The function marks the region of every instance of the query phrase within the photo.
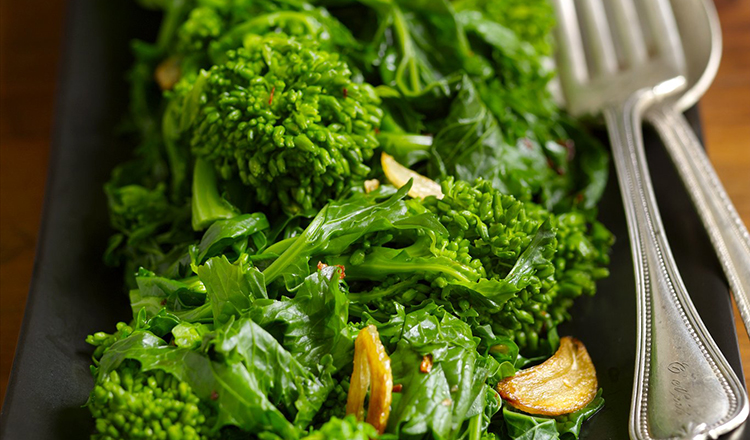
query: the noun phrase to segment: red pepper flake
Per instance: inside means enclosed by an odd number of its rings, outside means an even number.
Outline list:
[[[397,384],[392,387],[392,392],[395,393],[399,393],[402,391],[403,385],[401,384]]]
[[[568,161],[572,161],[576,154],[575,143],[574,141],[569,139],[565,142],[565,146],[567,150],[567,159]]]
[[[554,142],[563,147],[567,150],[567,154],[566,159],[571,162],[575,156],[576,151],[575,148],[575,142],[571,139],[563,140],[565,139],[558,139]]]
[[[376,127],[374,130],[376,134],[376,135],[380,134],[380,129]]]
[[[340,275],[339,279],[343,280],[345,277],[345,267],[342,265],[334,265],[340,269]],[[317,265],[317,268],[319,271],[330,266],[320,261],[319,261]]]
[[[532,150],[534,149],[534,146],[531,141],[528,138],[524,138],[521,140],[527,149]]]
[[[275,91],[275,86],[273,86],[270,94],[269,101],[269,105],[271,105],[274,97]]]
[[[428,373],[431,371],[433,364],[433,359],[432,354],[427,354],[429,355],[424,355],[420,365],[420,372],[424,373]]]
[[[558,175],[563,175],[565,174],[565,170],[561,167],[557,167],[555,163],[553,162],[551,158],[548,157],[547,160],[548,167],[554,170]]]
[[[343,88],[343,97],[346,99],[348,96],[348,90],[345,86],[345,88]]]
[[[215,390],[213,390],[210,396],[211,400],[216,401],[219,397],[219,395],[217,391]]]
[[[576,195],[575,202],[579,204],[583,201],[584,197],[585,196],[581,193],[579,193]]]
[[[167,299],[163,299],[160,303],[161,306],[162,304],[162,306],[166,305],[167,301]]]

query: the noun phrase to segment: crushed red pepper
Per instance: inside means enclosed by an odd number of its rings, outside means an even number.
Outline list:
[[[342,265],[334,265],[340,269],[340,275],[339,279],[343,280],[345,277],[345,267]],[[320,261],[319,261],[317,265],[317,269],[320,270],[325,269],[323,268],[328,267],[330,266],[326,264]]]
[[[548,157],[547,160],[548,167],[552,169],[559,175],[563,175],[565,174],[565,170],[563,168],[559,167],[553,162],[551,158]]]

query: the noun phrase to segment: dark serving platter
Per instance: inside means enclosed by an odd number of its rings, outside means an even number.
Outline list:
[[[110,232],[103,186],[113,166],[125,159],[133,148],[115,134],[128,102],[125,74],[131,62],[129,43],[132,38],[154,38],[159,16],[142,10],[133,2],[101,0],[73,0],[70,5],[59,88],[54,148],[50,164],[43,221],[32,282],[10,381],[0,419],[0,439],[68,439],[88,437],[94,427],[87,409],[82,407],[93,384],[89,369],[91,349],[84,341],[85,336],[99,330],[112,331],[116,321],[130,319],[126,296],[122,292],[121,271],[106,268],[101,259]],[[597,368],[606,403],[604,409],[585,425],[581,439],[628,439],[628,423],[636,342],[636,308],[635,287],[624,213],[614,172],[599,207],[602,221],[619,237],[612,254],[611,277],[600,282],[597,296],[578,300],[572,321],[561,328],[561,334],[574,335],[584,341]],[[743,376],[728,287],[708,239],[675,170],[654,132],[646,129],[645,139],[653,180],[667,235],[686,285],[704,322],[737,374]],[[699,129],[698,111],[694,108],[687,113],[692,126]],[[738,439],[750,437],[742,428],[721,439]]]

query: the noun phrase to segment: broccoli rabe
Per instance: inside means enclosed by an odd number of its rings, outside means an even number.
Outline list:
[[[533,238],[533,233],[547,220],[555,230],[554,255],[536,268],[533,282],[505,303],[501,311],[490,316],[479,314],[478,321],[489,324],[498,335],[514,337],[519,346],[536,351],[541,334],[569,318],[567,311],[573,304],[573,300],[582,294],[594,294],[596,289],[595,280],[608,276],[609,250],[614,237],[600,222],[588,220],[583,213],[573,211],[557,216],[532,203],[522,203],[493,189],[489,181],[478,181],[473,185],[448,178],[442,185],[445,196],[441,201],[429,197],[423,204],[438,215],[454,240],[461,240],[467,246],[469,255],[480,260],[489,278],[507,276]]]
[[[353,414],[342,419],[333,417],[318,430],[317,429],[301,440],[339,440],[343,439],[352,440],[368,440],[377,438],[379,433],[370,425],[361,421],[357,421]]]
[[[161,370],[142,372],[137,361],[125,361],[118,369],[100,377],[89,398],[88,406],[95,421],[96,434],[92,435],[92,439],[124,439],[205,440],[218,437],[209,432],[211,424],[206,421],[215,416],[210,408],[202,404],[200,400],[192,391],[188,384]]]
[[[246,37],[246,47],[226,53],[228,60],[200,74],[185,95],[185,104],[182,110],[187,116],[186,132],[193,154],[212,163],[223,180],[237,176],[253,190],[258,202],[267,205],[278,202],[281,208],[291,213],[320,207],[343,192],[352,178],[364,178],[370,170],[362,161],[372,156],[372,150],[378,145],[375,134],[382,115],[374,89],[370,85],[354,82],[349,67],[334,54],[320,50],[317,41],[306,39],[293,39],[278,34]]]
[[[545,334],[568,317],[567,311],[579,295],[595,293],[595,280],[607,276],[608,252],[613,237],[602,225],[594,221],[589,229],[587,218],[582,213],[572,212],[557,216],[532,203],[519,201],[494,189],[489,181],[479,180],[473,184],[448,178],[442,182],[443,198],[428,197],[423,201],[408,201],[414,216],[421,209],[436,217],[448,233],[436,234],[434,229],[421,231],[410,243],[401,231],[390,230],[369,235],[355,244],[349,254],[327,258],[328,263],[347,265],[347,275],[352,283],[353,310],[357,313],[366,312],[382,318],[394,314],[394,301],[407,306],[431,299],[444,304],[476,327],[486,325],[499,337],[511,337],[521,348],[535,352]]]
[[[93,439],[163,438],[168,440],[249,438],[291,440],[431,438],[477,440],[504,438],[513,422],[501,409],[502,401],[494,386],[529,360],[550,355],[558,339],[557,328],[578,296],[595,293],[597,279],[606,276],[611,233],[595,220],[595,207],[605,185],[608,166],[606,151],[568,122],[546,87],[555,73],[547,68],[552,10],[543,0],[139,0],[144,6],[164,12],[156,42],[134,42],[129,129],[139,138],[135,160],[117,168],[106,188],[114,230],[105,259],[125,266],[132,317],[113,332],[92,334],[94,387],[87,405],[95,419]],[[347,414],[348,393],[359,331],[373,325],[390,359],[390,420],[375,428]],[[443,197],[409,198],[412,182],[381,183],[388,167],[377,161],[378,148],[441,184]],[[583,417],[572,416],[565,431],[576,436]]]
[[[178,277],[184,268],[180,261],[187,250],[187,244],[194,238],[189,228],[190,207],[186,205],[176,205],[169,200],[164,183],[155,184],[153,188],[128,182],[133,177],[131,163],[116,169],[112,179],[104,186],[108,201],[111,225],[118,231],[110,238],[105,255],[105,262],[113,266],[124,263],[127,283],[132,287],[132,275],[141,267],[147,267],[164,275]]]

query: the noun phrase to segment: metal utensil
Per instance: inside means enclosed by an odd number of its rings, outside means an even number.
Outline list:
[[[558,21],[558,69],[568,108],[574,114],[602,112],[606,120],[627,218],[636,279],[638,316],[638,344],[629,435],[634,439],[678,438],[693,439],[714,438],[735,428],[748,417],[748,400],[744,388],[706,330],[695,309],[680,277],[664,233],[648,172],[641,130],[641,117],[644,110],[678,91],[685,84],[684,63],[678,30],[668,0],[554,0]]]
[[[728,280],[746,329],[750,335],[750,236],[720,181],[699,141],[681,113],[696,103],[710,85],[718,69],[721,52],[721,33],[717,14],[713,3],[708,0],[674,0],[675,12],[685,46],[691,49],[686,51],[688,88],[683,94],[673,96],[648,110],[645,117],[659,132],[684,182],[710,237]]]

